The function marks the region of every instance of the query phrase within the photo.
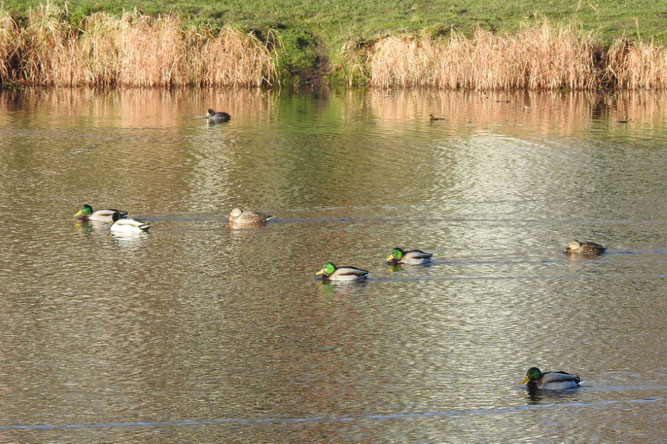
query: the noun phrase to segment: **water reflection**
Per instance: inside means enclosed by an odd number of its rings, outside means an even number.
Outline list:
[[[601,95],[590,93],[486,93],[431,91],[331,91],[308,95],[283,95],[264,91],[160,90],[93,91],[38,89],[0,93],[0,249],[1,322],[0,431],[7,440],[234,441],[241,435],[248,441],[631,441],[659,424],[665,389],[654,378],[663,366],[664,297],[667,208],[664,203],[666,95],[646,92]],[[71,224],[72,207],[83,202],[110,202],[139,219],[155,222],[149,234],[130,238],[113,236],[105,225]],[[575,370],[590,384],[574,393],[530,395],[516,387],[518,376],[536,362]],[[314,272],[331,259],[370,270],[370,281],[341,286],[315,280]],[[393,268],[384,261],[394,245],[415,245],[436,255],[431,266]],[[258,208],[278,218],[265,226],[236,231],[226,217],[235,206]],[[561,250],[570,238],[590,238],[610,248],[606,255],[588,260],[567,257]],[[231,122],[209,127],[199,117],[210,107],[230,112]],[[435,125],[428,120],[428,113],[449,118]]]

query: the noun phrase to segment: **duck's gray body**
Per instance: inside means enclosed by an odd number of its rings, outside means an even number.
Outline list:
[[[528,387],[531,388],[543,390],[562,390],[574,388],[579,386],[580,380],[579,376],[567,373],[568,372],[545,372],[538,381],[531,381],[527,383]]]
[[[322,280],[341,281],[350,281],[366,279],[369,273],[367,270],[360,269],[356,267],[344,266],[336,269],[331,275],[322,274]]]

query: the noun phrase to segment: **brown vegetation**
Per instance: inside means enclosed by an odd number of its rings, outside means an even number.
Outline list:
[[[448,89],[460,88],[485,90],[530,89],[561,89],[565,88],[581,90],[605,87],[632,89],[646,88],[663,89],[667,88],[667,48],[642,41],[632,42],[621,38],[608,49],[598,44],[592,34],[576,30],[571,27],[556,27],[545,21],[541,26],[527,27],[515,34],[500,35],[479,29],[470,39],[454,31],[446,41],[436,41],[429,37],[386,37],[366,46],[367,71],[366,76],[370,85],[378,87],[432,87]],[[343,59],[359,60],[359,45],[344,47]],[[351,73],[348,77],[349,84],[354,81]]]
[[[154,87],[205,86],[256,87],[276,83],[278,53],[284,50],[278,36],[272,34],[271,44],[262,43],[255,36],[227,27],[220,30],[204,27],[187,28],[177,15],[150,17],[135,12],[116,17],[101,12],[84,19],[79,28],[69,23],[61,9],[48,3],[31,10],[27,17],[18,24],[7,11],[0,10],[0,84],[12,84],[107,87],[111,86]],[[353,41],[343,47],[339,65],[334,75],[351,85],[363,83],[377,87],[432,87],[446,89],[508,90],[513,89],[541,90],[618,88],[623,89],[667,89],[667,48],[651,42],[631,41],[624,37],[607,47],[602,46],[593,35],[570,26],[555,26],[545,21],[539,25],[527,26],[515,34],[498,34],[478,29],[471,38],[453,31],[446,40],[435,40],[431,37],[388,37],[369,42]]]
[[[21,30],[6,12],[0,13],[0,81],[34,85],[77,86],[256,86],[273,83],[276,73],[274,58],[268,48],[254,37],[228,27],[218,31],[209,28],[185,29],[179,17],[172,15],[154,18],[136,13],[126,13],[120,18],[98,12],[85,19],[81,29],[74,29],[61,15],[61,10],[49,3],[31,10],[24,26]]]

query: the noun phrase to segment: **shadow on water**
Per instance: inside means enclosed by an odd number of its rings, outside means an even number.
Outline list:
[[[91,424],[72,424],[54,425],[50,424],[38,425],[16,425],[0,426],[0,430],[38,430],[71,429],[122,428],[131,427],[174,427],[212,425],[244,425],[248,426],[263,425],[280,425],[313,422],[351,422],[403,420],[474,415],[501,415],[533,410],[570,409],[605,406],[662,403],[664,398],[648,398],[625,400],[615,400],[592,402],[569,402],[545,404],[537,402],[532,402],[525,406],[505,408],[484,408],[460,410],[378,414],[370,414],[354,416],[320,416],[296,418],[267,418],[255,419],[227,418],[204,420],[158,421],[118,422]],[[550,400],[559,399],[555,397]]]

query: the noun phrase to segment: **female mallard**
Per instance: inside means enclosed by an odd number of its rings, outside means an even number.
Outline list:
[[[416,250],[404,251],[400,248],[397,247],[392,250],[392,254],[387,258],[387,262],[395,265],[398,264],[405,264],[416,265],[429,263],[433,254],[424,252],[420,250]]]
[[[603,254],[606,250],[606,247],[592,242],[587,242],[581,243],[576,240],[572,240],[565,249],[563,253],[572,254],[595,255]]]
[[[447,119],[442,117],[437,117],[430,113],[429,114],[429,120],[432,121],[444,121]]]
[[[113,217],[114,213],[118,213],[121,219],[127,217],[128,213],[126,212],[113,209],[109,209],[93,211],[92,207],[88,204],[84,204],[81,208],[74,216],[81,220],[88,221],[97,221],[110,223],[114,222]]]
[[[532,367],[526,372],[526,377],[522,380],[521,384],[527,383],[528,389],[555,390],[561,390],[573,388],[579,386],[580,380],[579,376],[563,372],[550,372],[542,373],[539,368]]]
[[[147,231],[150,227],[150,224],[135,219],[125,218],[122,217],[120,212],[115,212],[112,217],[113,223],[110,228],[111,231],[119,233],[139,233]]]
[[[323,268],[316,273],[317,277],[321,275],[323,280],[347,281],[360,280],[367,278],[369,272],[355,267],[349,267],[349,266],[337,268],[333,263],[327,262],[323,267]]]
[[[208,109],[207,114],[207,116],[208,120],[214,123],[226,122],[230,120],[232,118],[231,117],[228,113],[224,112],[216,112],[212,109]]]
[[[239,208],[234,208],[229,216],[229,220],[230,224],[235,225],[264,225],[269,220],[274,217],[272,216],[250,210],[242,210]]]

